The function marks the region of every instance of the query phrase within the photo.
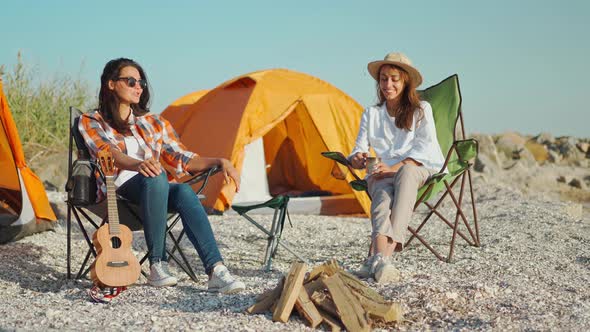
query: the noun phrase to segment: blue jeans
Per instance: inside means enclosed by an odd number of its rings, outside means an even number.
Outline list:
[[[207,273],[211,272],[214,265],[222,260],[208,217],[200,201],[188,184],[169,183],[165,172],[156,177],[148,177],[138,174],[127,181],[117,190],[117,194],[139,206],[140,216],[143,224],[145,237],[148,246],[150,263],[166,259],[165,243],[168,211],[174,211],[179,213],[187,236],[195,248],[204,266]]]

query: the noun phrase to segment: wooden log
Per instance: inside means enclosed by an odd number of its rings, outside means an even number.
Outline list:
[[[324,311],[336,317],[339,317],[339,315],[336,307],[333,301],[329,296],[329,295],[325,293],[320,291],[316,291],[311,295],[311,299],[314,303],[315,304]]]
[[[359,331],[370,331],[370,325],[366,318],[366,314],[362,306],[356,297],[352,292],[345,284],[342,280],[339,274],[335,274],[323,281],[330,293],[339,314],[339,316],[347,330],[352,332]]]
[[[264,312],[270,310],[280,297],[283,290],[285,278],[283,276],[276,287],[263,293],[257,297],[255,304],[249,307],[246,311],[251,314],[256,314]]]
[[[315,280],[319,278],[322,274],[326,274],[326,269],[323,263],[322,265],[321,265],[314,267],[305,280],[305,284],[306,284]]]
[[[370,316],[387,322],[396,321],[400,321],[404,318],[400,304],[386,301],[380,294],[371,288],[365,285],[365,283],[358,279],[353,275],[343,270],[338,273],[344,282],[353,292],[365,310]]]
[[[360,294],[356,293],[356,296],[364,310],[368,313],[370,317],[379,320],[381,320],[387,323],[394,321],[401,321],[403,318],[403,314],[402,309],[400,304],[391,302],[383,303],[377,302],[371,299],[365,297]]]
[[[321,265],[317,266],[313,268],[306,280],[306,282],[309,282],[314,280],[318,278],[321,274],[325,274],[329,276],[331,276],[335,273],[342,270],[335,259],[331,259],[331,260]]]
[[[352,289],[356,292],[361,294],[365,297],[377,302],[385,302],[385,299],[376,291],[369,287],[362,281],[358,279],[353,275],[345,271],[342,270],[338,272],[342,280],[348,287]]]
[[[297,299],[295,303],[295,307],[299,314],[309,322],[311,327],[314,328],[318,326],[323,320],[322,316],[320,314],[315,306],[312,302],[307,292],[304,288],[301,288]]]
[[[310,297],[313,303],[317,305],[318,312],[319,312],[323,319],[323,323],[332,331],[340,331],[343,327],[343,325],[339,319],[338,320],[339,315],[335,305],[330,296],[327,290],[321,289],[317,289],[312,293]],[[310,287],[315,287],[310,284],[314,283],[321,284],[322,288],[326,288],[322,281],[319,279],[311,283],[304,285],[304,287],[310,285]],[[323,274],[322,279],[324,279],[327,277]]]
[[[272,305],[270,309],[270,313],[271,311],[273,314],[276,309],[278,302],[279,301],[275,301]]]
[[[308,283],[303,286],[307,292],[307,293],[310,297],[314,292],[318,291],[322,291],[326,288],[325,287],[320,277],[320,279],[317,279]]]
[[[273,312],[273,321],[287,322],[290,316],[296,301],[303,286],[303,280],[307,269],[306,263],[300,262],[293,263],[286,279],[284,288],[276,307]]]
[[[329,261],[325,263],[328,266],[333,270],[336,272],[339,271],[343,270],[342,269],[339,265],[336,259],[330,259]]]
[[[324,323],[330,330],[331,331],[337,332],[341,331],[342,327],[342,325],[340,321],[322,310],[319,310],[320,314],[321,315],[323,320],[322,323]]]

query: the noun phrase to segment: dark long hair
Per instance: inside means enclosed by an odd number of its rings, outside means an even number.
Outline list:
[[[420,106],[420,97],[416,89],[416,83],[411,80],[410,76],[403,68],[390,64],[385,64],[379,68],[378,72],[380,75],[381,69],[385,66],[391,66],[399,70],[401,78],[404,83],[404,87],[398,108],[394,110],[395,122],[396,127],[410,131],[412,126],[413,116],[416,109],[419,109],[419,120],[424,116],[422,108]],[[378,78],[376,86],[379,100],[378,105],[383,105],[386,101],[385,97],[382,93]]]
[[[118,96],[113,90],[109,89],[109,81],[115,81],[119,76],[121,70],[125,67],[130,66],[136,68],[139,72],[140,78],[148,81],[145,72],[141,66],[133,60],[126,58],[120,58],[109,61],[105,66],[101,78],[101,86],[99,94],[99,103],[98,108],[101,115],[112,127],[121,133],[129,133],[129,125],[125,120],[121,118],[118,110],[120,101]],[[147,88],[143,90],[139,103],[130,105],[135,116],[143,115],[149,112],[150,97],[149,84]]]

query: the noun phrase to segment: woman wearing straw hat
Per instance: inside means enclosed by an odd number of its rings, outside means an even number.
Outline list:
[[[368,170],[368,190],[372,199],[371,210],[372,232],[372,254],[365,262],[358,274],[364,277],[374,277],[378,283],[388,283],[399,279],[399,271],[392,265],[391,258],[393,251],[402,251],[406,231],[416,201],[417,191],[432,175],[440,170],[445,161],[437,140],[434,120],[430,103],[420,100],[416,89],[422,82],[422,75],[412,64],[408,57],[401,53],[388,53],[383,60],[370,62],[367,70],[377,82],[377,93],[379,100],[378,104],[366,108],[362,115],[360,127],[355,146],[349,157],[353,167],[359,169],[367,167],[370,146],[375,152],[379,161]]]

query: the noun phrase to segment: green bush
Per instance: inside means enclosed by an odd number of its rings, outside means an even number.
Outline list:
[[[25,156],[28,160],[33,159],[45,154],[66,150],[68,145],[69,123],[69,106],[75,106],[84,110],[96,104],[94,95],[87,82],[79,78],[73,78],[66,74],[57,74],[51,79],[42,81],[35,78],[39,76],[37,71],[23,63],[20,51],[17,56],[17,62],[12,70],[4,73],[4,68],[0,68],[0,73],[4,80],[4,90],[22,142]]]

